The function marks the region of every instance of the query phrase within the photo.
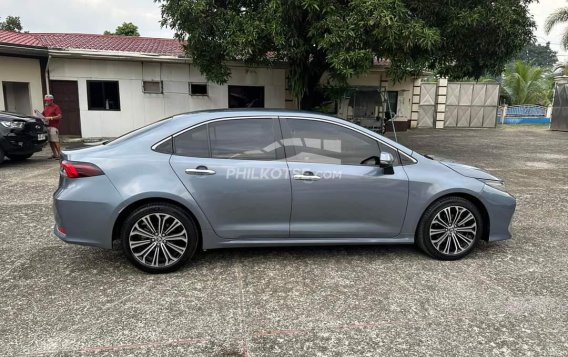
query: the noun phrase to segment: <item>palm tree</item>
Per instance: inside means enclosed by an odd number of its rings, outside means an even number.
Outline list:
[[[551,101],[551,96],[553,85],[552,75],[549,71],[537,66],[532,66],[526,62],[522,61],[516,61],[504,70],[502,86],[504,93],[510,100],[512,105],[533,104],[537,104],[545,106],[549,105]]]
[[[568,22],[568,7],[564,7],[558,9],[547,17],[545,24],[545,33],[549,34],[553,27],[559,24]],[[561,42],[565,50],[568,50],[568,28],[566,28],[562,37]]]

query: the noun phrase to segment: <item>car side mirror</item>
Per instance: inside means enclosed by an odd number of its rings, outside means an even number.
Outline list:
[[[386,152],[382,152],[380,153],[379,162],[379,167],[384,168],[392,168],[394,163],[394,158],[391,153]]]

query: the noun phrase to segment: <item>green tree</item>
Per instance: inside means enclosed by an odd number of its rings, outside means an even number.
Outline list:
[[[547,17],[545,24],[545,31],[548,35],[553,28],[557,25],[568,22],[568,7],[564,7],[558,9]],[[568,26],[565,30],[561,40],[561,42],[565,50],[568,50]]]
[[[0,21],[0,30],[4,30],[11,31],[21,32],[23,28],[21,24],[20,17],[16,16],[7,16],[4,21]]]
[[[533,22],[528,11],[528,4],[533,0],[472,0],[464,1],[442,0],[231,0],[154,0],[161,4],[162,26],[168,26],[176,32],[176,38],[187,44],[186,52],[209,80],[218,84],[226,83],[231,74],[226,61],[239,60],[249,65],[269,65],[276,62],[286,62],[289,67],[290,86],[295,96],[302,99],[301,106],[308,109],[316,105],[311,96],[317,92],[317,88],[324,73],[328,74],[330,85],[343,86],[348,78],[368,72],[375,58],[390,59],[389,75],[397,81],[407,76],[420,75],[425,68],[450,77],[479,77],[485,73],[499,74],[503,68],[532,38]]]
[[[113,35],[132,36],[140,36],[140,34],[137,26],[131,22],[124,22],[124,23],[116,28],[115,32],[106,31],[105,30],[104,35]]]
[[[503,76],[502,87],[505,95],[509,100],[511,105],[532,104],[537,104],[546,106],[550,104],[552,95],[553,81],[551,73],[542,67],[535,66],[523,61],[516,61],[505,69]]]
[[[550,48],[550,42],[547,42],[546,45],[542,45],[535,42],[532,42],[523,49],[519,54],[518,59],[532,64],[533,65],[543,67],[551,67],[555,65],[558,61],[557,52]]]

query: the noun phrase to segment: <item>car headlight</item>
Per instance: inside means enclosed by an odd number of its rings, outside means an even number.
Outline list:
[[[504,192],[507,192],[505,186],[504,182],[500,180],[479,179],[478,179],[480,181],[491,187]]]
[[[0,124],[7,128],[18,129],[19,129],[23,128],[25,124],[24,122],[12,121],[1,121]]]

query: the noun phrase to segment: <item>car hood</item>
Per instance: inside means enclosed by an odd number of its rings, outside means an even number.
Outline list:
[[[486,171],[479,168],[459,163],[446,161],[438,161],[442,164],[456,172],[464,176],[477,179],[487,180],[502,181],[502,180],[492,175]]]

